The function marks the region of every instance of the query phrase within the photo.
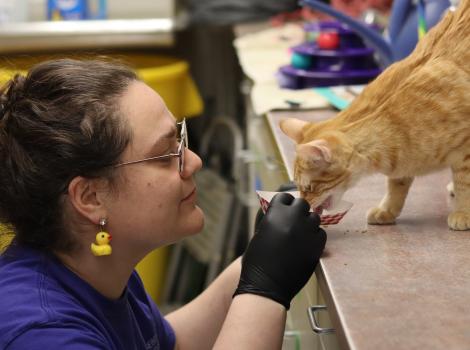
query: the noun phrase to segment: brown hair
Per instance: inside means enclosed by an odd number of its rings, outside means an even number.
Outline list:
[[[116,63],[94,60],[60,59],[41,63],[31,68],[26,77],[17,75],[0,89],[0,222],[13,224],[18,242],[44,249],[66,251],[72,249],[74,243],[70,235],[65,234],[61,200],[71,180],[77,176],[92,178],[105,177],[113,183],[115,172],[112,166],[117,164],[123,151],[130,141],[131,133],[125,118],[120,113],[117,101],[131,82],[137,79],[135,73],[127,67]]]

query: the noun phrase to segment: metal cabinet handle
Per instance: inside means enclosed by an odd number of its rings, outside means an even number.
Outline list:
[[[313,331],[318,334],[323,334],[334,333],[336,329],[332,328],[323,328],[319,326],[319,323],[316,317],[316,315],[319,311],[326,310],[327,310],[327,306],[325,305],[315,305],[307,308],[308,317]]]

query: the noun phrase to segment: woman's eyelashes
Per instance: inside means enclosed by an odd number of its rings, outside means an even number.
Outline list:
[[[172,146],[167,148],[162,152],[155,156],[164,156],[160,158],[156,158],[155,161],[157,161],[161,163],[171,163],[174,157],[169,155],[172,154],[177,154],[178,152],[179,143],[174,141]]]
[[[159,160],[164,163],[171,163],[172,161],[172,157],[168,156],[167,157],[163,157],[159,159],[156,160]]]

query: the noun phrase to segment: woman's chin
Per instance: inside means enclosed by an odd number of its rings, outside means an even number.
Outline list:
[[[189,236],[194,235],[199,233],[203,230],[204,226],[204,223],[205,219],[203,211],[197,206],[195,206],[194,211],[188,216],[187,225],[188,226],[186,235]]]

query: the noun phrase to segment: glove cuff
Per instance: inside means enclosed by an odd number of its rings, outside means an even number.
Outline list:
[[[233,298],[238,295],[243,294],[252,294],[264,297],[272,300],[282,305],[288,310],[290,309],[290,301],[283,298],[277,294],[259,289],[252,285],[243,285],[242,287],[240,286],[236,289],[232,297]]]

